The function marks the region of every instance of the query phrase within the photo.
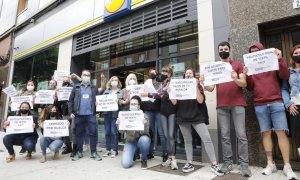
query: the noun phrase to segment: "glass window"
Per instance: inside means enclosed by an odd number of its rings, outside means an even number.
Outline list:
[[[27,81],[31,79],[35,80],[39,83],[38,85],[38,89],[46,89],[48,86],[48,81],[53,78],[52,77],[54,73],[54,72],[57,68],[58,52],[58,46],[53,46],[32,56],[27,58],[20,61],[15,62],[15,67],[13,77],[13,82],[17,89],[21,88],[25,85]]]

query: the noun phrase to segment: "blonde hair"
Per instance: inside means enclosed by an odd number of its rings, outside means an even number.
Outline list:
[[[293,54],[296,49],[300,49],[300,44],[299,44],[295,46],[294,46],[291,51],[290,56],[290,62],[293,68],[295,68],[296,67],[295,62],[292,57],[293,57]]]
[[[107,81],[106,88],[112,88],[111,83],[111,82],[113,78],[117,78],[118,80],[118,86],[116,87],[121,88],[122,88],[122,85],[118,77],[116,76],[112,76],[108,82]]]
[[[126,77],[125,84],[127,87],[129,84],[130,79],[134,77],[135,77],[136,82],[137,84],[137,78],[135,74],[133,73],[131,73]]]

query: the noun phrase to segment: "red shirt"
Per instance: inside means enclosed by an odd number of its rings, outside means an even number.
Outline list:
[[[216,85],[217,89],[217,108],[219,108],[227,106],[247,106],[247,105],[243,91],[243,89],[237,85],[236,84],[234,81],[230,82],[219,84]],[[243,72],[243,66],[239,61],[231,60],[230,58],[229,62],[231,65],[233,70],[239,74]]]

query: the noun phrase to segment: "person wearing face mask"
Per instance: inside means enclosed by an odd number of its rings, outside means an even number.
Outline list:
[[[149,151],[150,145],[150,138],[148,122],[145,115],[144,124],[144,130],[142,131],[126,131],[126,140],[123,151],[121,163],[123,168],[129,168],[133,166],[133,161],[135,154],[137,148],[139,148],[141,152],[142,156],[141,157],[141,168],[143,169],[147,169],[147,156]],[[138,111],[142,110],[141,107],[141,98],[138,96],[133,96],[130,101],[129,110],[132,111]],[[120,120],[118,118],[115,124],[119,125],[120,124]]]
[[[37,144],[38,135],[36,129],[37,125],[37,121],[33,118],[34,122],[32,126],[34,130],[32,133],[11,134],[5,135],[3,139],[3,143],[8,151],[9,155],[6,159],[7,163],[11,162],[15,160],[15,153],[13,147],[14,145],[21,146],[27,151],[27,155],[25,157],[26,160],[30,160],[32,157],[32,152],[35,148],[36,142]],[[20,104],[19,110],[17,114],[17,116],[31,116],[30,108],[30,104],[28,102],[24,102]],[[4,129],[5,129],[10,125],[9,121],[5,121],[7,122],[4,122]]]
[[[185,148],[187,160],[187,162],[181,170],[186,173],[189,172],[194,171],[194,168],[192,164],[193,158],[192,131],[191,127],[193,127],[196,131],[200,137],[202,141],[209,158],[211,162],[211,170],[215,175],[221,176],[225,174],[220,170],[216,159],[214,147],[207,127],[204,120],[205,116],[205,110],[204,105],[205,97],[204,92],[202,86],[198,86],[196,93],[196,99],[185,100],[181,100],[171,99],[171,102],[177,107],[176,119],[184,139]],[[184,79],[190,79],[195,78],[195,72],[191,69],[187,69],[184,74]],[[200,83],[197,79],[197,85]],[[171,91],[170,87],[168,91]]]
[[[129,110],[130,94],[130,92],[125,88],[132,85],[137,85],[137,78],[135,74],[131,73],[126,77],[125,83],[125,87],[126,86],[122,91],[121,108],[121,110]]]
[[[76,149],[75,131],[75,123],[72,123],[72,119],[70,117],[68,109],[68,101],[58,101],[58,106],[61,111],[60,114],[61,114],[63,119],[65,120],[69,120],[71,126],[69,130],[70,135],[66,137],[63,138],[64,142],[64,146],[65,145],[63,149],[62,154],[67,154],[73,152],[73,150],[74,147],[74,149]],[[73,87],[71,83],[71,79],[70,76],[65,76],[63,79],[62,87]],[[72,143],[73,141],[73,148],[72,148]]]
[[[142,101],[142,105],[144,109],[146,115],[149,120],[151,143],[148,159],[150,159],[154,158],[154,146],[156,133],[158,133],[158,137],[160,138],[160,143],[162,147],[162,160],[163,162],[167,161],[168,157],[166,141],[166,138],[163,131],[161,119],[160,107],[161,99],[160,95],[162,92],[162,82],[158,82],[157,80],[161,81],[167,76],[163,75],[157,76],[157,72],[155,69],[151,69],[150,68],[148,77],[149,79],[145,81],[144,85],[151,86],[148,88],[152,88],[154,92],[143,92],[139,95],[143,98],[148,98],[149,100]],[[156,125],[157,127],[157,132],[156,129]]]
[[[118,142],[119,138],[118,131],[116,126],[116,122],[118,115],[118,111],[107,111],[103,113],[105,124],[105,135],[106,151],[103,157],[107,157],[110,156],[111,158],[115,158],[118,154]],[[112,76],[108,82],[107,81],[106,89],[103,94],[105,95],[110,94],[116,94],[118,98],[118,102],[119,108],[120,109],[122,98],[122,91],[121,89],[122,85],[117,76]],[[113,143],[113,149],[111,152],[112,146]]]
[[[259,124],[262,137],[262,141],[266,155],[267,159],[267,166],[263,169],[262,174],[267,176],[273,173],[277,172],[277,168],[273,159],[273,151],[272,132],[274,132],[277,136],[279,148],[281,152],[284,164],[283,172],[288,179],[297,179],[296,175],[293,171],[291,167],[289,154],[290,150],[289,140],[287,134],[289,131],[287,119],[282,97],[281,86],[282,86],[281,82],[289,79],[290,73],[287,65],[283,57],[282,58],[282,53],[279,49],[275,49],[275,54],[277,55],[278,61],[279,70],[276,70],[252,75],[247,77],[247,89],[253,92],[253,99],[254,107],[257,119]],[[249,53],[256,52],[264,49],[264,46],[260,43],[255,43],[248,48]],[[247,74],[248,70],[247,67],[244,67],[244,74]]]
[[[231,74],[233,81],[225,83],[209,86],[203,87],[211,93],[217,87],[217,117],[221,132],[221,139],[223,158],[223,164],[220,170],[226,174],[232,170],[233,166],[233,161],[232,159],[233,155],[230,135],[231,123],[232,121],[235,128],[236,136],[238,140],[239,157],[240,169],[242,176],[247,177],[251,177],[251,172],[248,166],[249,162],[248,155],[248,142],[246,134],[245,121],[245,108],[247,105],[243,90],[247,85],[246,76],[243,72],[243,65],[238,61],[233,60],[229,57],[231,48],[229,42],[221,42],[218,46],[218,50],[221,61],[230,63],[233,70]],[[204,86],[204,75],[201,75],[200,81]]]
[[[22,90],[18,92],[17,96],[33,96],[33,100],[32,105],[33,103],[33,109],[30,109],[31,114],[36,122],[38,119],[38,109],[39,105],[35,105],[34,103],[34,99],[36,94],[36,82],[33,80],[28,80],[26,84]],[[21,155],[25,153],[26,152],[24,148],[22,147],[19,153]]]
[[[169,86],[169,84],[173,74],[173,70],[170,66],[166,66],[162,68],[161,73],[161,80],[163,80],[162,87],[162,93],[160,94],[161,100],[161,104],[160,109],[162,125],[163,131],[166,138],[167,147],[168,151],[168,160],[161,164],[165,167],[171,167],[172,170],[176,170],[178,169],[177,162],[175,156],[175,139],[174,135],[175,127],[175,119],[176,109],[175,105],[173,105],[169,98],[169,96],[167,90]]]
[[[90,146],[91,158],[97,161],[102,160],[96,149],[98,141],[98,122],[96,118],[96,95],[98,94],[98,90],[91,82],[91,72],[88,70],[83,70],[81,76],[82,82],[74,86],[69,99],[68,108],[70,116],[73,120],[74,123],[75,121],[76,137],[77,151],[75,156],[71,160],[76,161],[83,157],[83,144],[86,130],[87,128],[89,132]]]
[[[53,160],[55,160],[59,158],[59,151],[63,145],[63,137],[41,137],[40,140],[40,145],[42,152],[42,156],[40,159],[40,163],[45,163],[46,161],[46,149],[49,148],[53,153],[54,151]],[[56,106],[49,106],[47,109],[48,114],[47,112],[46,120],[58,120],[62,118],[59,116],[58,109]],[[43,128],[44,124],[44,120],[40,125],[41,128]]]

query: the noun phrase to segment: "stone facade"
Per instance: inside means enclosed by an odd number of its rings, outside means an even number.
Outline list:
[[[232,51],[232,55],[234,59],[242,60],[242,55],[247,53],[249,45],[260,40],[259,24],[272,21],[295,16],[300,14],[300,9],[293,9],[291,0],[248,0],[244,1],[238,0],[228,0],[229,6],[230,32],[230,40],[233,52]],[[247,134],[249,142],[249,156],[250,164],[253,165],[262,166],[266,164],[266,159],[261,141],[261,135],[259,131],[259,127],[251,99],[251,93],[247,92],[248,107],[246,113],[246,124]]]

